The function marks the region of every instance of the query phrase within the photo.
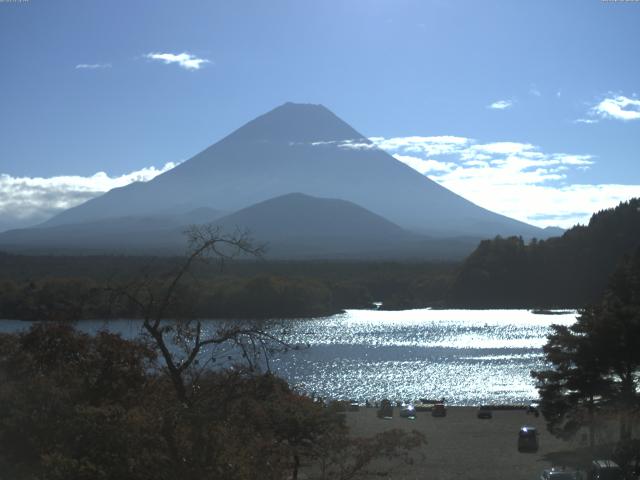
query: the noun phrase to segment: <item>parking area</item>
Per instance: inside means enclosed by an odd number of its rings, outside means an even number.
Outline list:
[[[423,480],[476,479],[513,480],[538,479],[544,469],[565,458],[563,452],[579,447],[578,442],[563,442],[546,431],[544,419],[518,410],[494,411],[492,419],[477,419],[477,408],[465,407],[449,407],[445,417],[433,417],[427,412],[419,412],[414,420],[399,417],[397,408],[393,419],[378,419],[374,408],[347,413],[347,421],[354,435],[368,436],[390,428],[415,429],[426,435],[428,443],[415,458],[415,464],[395,469],[389,476],[383,477],[372,473],[370,478],[417,479]],[[517,447],[518,431],[526,424],[536,427],[539,433],[539,450],[534,453],[519,453]]]

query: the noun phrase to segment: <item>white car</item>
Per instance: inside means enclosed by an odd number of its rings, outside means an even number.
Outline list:
[[[411,418],[415,417],[416,413],[416,411],[413,405],[406,405],[401,408],[400,413],[399,412],[400,417]]]
[[[578,472],[572,469],[561,467],[552,467],[552,468],[544,470],[541,476],[540,475],[540,480],[580,480],[582,478]]]

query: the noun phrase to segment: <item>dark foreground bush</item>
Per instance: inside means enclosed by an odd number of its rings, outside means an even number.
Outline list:
[[[232,480],[297,478],[299,469],[306,469],[307,478],[351,478],[371,461],[380,456],[409,460],[409,452],[425,442],[419,433],[386,432],[381,436],[368,439],[351,439],[342,416],[291,390],[286,382],[270,374],[251,372],[239,367],[221,371],[193,370],[190,375],[188,404],[179,400],[153,349],[142,343],[125,340],[106,331],[90,337],[63,323],[35,324],[27,333],[0,336],[0,478],[61,480],[198,479],[225,479]]]

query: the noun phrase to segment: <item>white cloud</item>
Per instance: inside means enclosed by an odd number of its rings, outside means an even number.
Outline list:
[[[586,118],[579,118],[574,121],[574,123],[593,124],[598,123],[598,120],[596,119],[590,118],[592,119]]]
[[[559,153],[561,154],[552,154],[551,157],[552,159],[557,160],[563,165],[582,166],[587,166],[592,165],[595,163],[592,159],[593,157],[589,155],[579,155],[565,154]]]
[[[640,185],[605,184],[601,185],[573,184],[569,181],[573,172],[590,168],[595,162],[594,156],[583,154],[549,153],[532,144],[516,142],[501,142],[479,143],[470,138],[449,136],[437,137],[420,137],[413,136],[392,138],[372,137],[372,141],[390,153],[398,160],[458,194],[487,209],[539,226],[560,226],[568,228],[578,223],[586,223],[595,211],[612,207],[623,201],[635,196],[640,196]],[[447,146],[439,150],[433,148],[434,144]],[[433,141],[434,138],[456,140],[452,141]]]
[[[592,108],[592,113],[603,118],[607,118],[627,121],[640,119],[640,99],[633,99],[619,94],[618,96],[606,98]]]
[[[541,93],[539,89],[534,85],[532,85],[529,90],[529,93],[534,96],[541,97],[542,94]]]
[[[312,142],[314,146],[334,145],[340,148],[365,149],[380,148],[393,155],[395,159],[460,195],[485,208],[539,226],[555,226],[570,227],[578,223],[586,223],[594,211],[615,206],[621,201],[640,195],[640,185],[577,185],[570,182],[571,174],[590,168],[595,162],[593,155],[558,152],[546,152],[531,143],[503,141],[481,143],[471,138],[449,135],[440,136],[370,137],[367,144],[362,138],[346,141],[324,141]]]
[[[74,69],[103,69],[110,68],[113,66],[109,63],[106,63],[102,64],[77,64]]]
[[[199,58],[186,52],[178,54],[153,52],[145,55],[148,59],[161,61],[167,64],[177,63],[181,67],[188,70],[199,70],[205,63],[212,63],[207,59]]]
[[[509,108],[513,105],[513,102],[509,100],[498,100],[487,106],[489,107],[486,108],[502,110]]]
[[[586,224],[593,213],[606,208],[610,208],[633,197],[640,197],[640,185],[603,184],[599,185],[577,184],[565,186],[557,186],[527,183],[521,185],[514,183],[495,184],[489,179],[491,172],[487,171],[485,176],[470,176],[466,178],[443,178],[435,179],[445,187],[490,210],[540,226],[559,226],[568,228],[579,223]]]
[[[490,154],[515,154],[533,150],[535,149],[534,145],[515,142],[495,142],[491,143],[474,145],[465,150],[465,152],[474,155],[479,152]]]
[[[365,139],[354,139],[350,140],[346,140],[336,143],[339,148],[354,150],[368,150],[376,147],[376,145],[370,142]],[[313,143],[318,145],[318,142]]]
[[[15,226],[26,226],[43,221],[55,214],[84,202],[114,188],[121,187],[134,182],[145,182],[175,167],[177,163],[169,162],[161,168],[148,167],[119,176],[112,177],[103,172],[99,172],[91,176],[59,176],[46,178],[40,177],[16,177],[6,174],[0,174],[0,229],[6,229]]]
[[[458,166],[452,162],[442,162],[431,159],[424,159],[408,155],[394,154],[393,157],[422,174],[427,174],[435,172],[450,172]]]
[[[464,137],[450,136],[411,136],[409,137],[398,137],[386,139],[382,137],[371,137],[370,140],[379,148],[392,151],[401,150],[405,152],[417,153],[421,153],[428,156],[454,153],[459,151],[473,140]]]
[[[322,140],[314,141],[309,143],[305,142],[289,142],[289,146],[302,145],[310,145],[316,147],[334,146],[339,148],[351,150],[367,150],[376,148],[375,144],[365,138],[355,138],[357,139],[334,140]]]

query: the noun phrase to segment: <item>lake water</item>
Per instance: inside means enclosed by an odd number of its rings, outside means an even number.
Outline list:
[[[309,348],[276,355],[271,361],[271,368],[302,390],[328,398],[366,400],[389,398],[395,400],[412,400],[422,398],[445,398],[450,405],[475,405],[481,403],[523,403],[537,398],[534,380],[530,376],[530,371],[544,367],[541,348],[552,323],[569,325],[575,321],[575,311],[554,315],[539,315],[526,310],[422,310],[393,311],[349,310],[345,313],[323,318],[287,321],[289,341],[293,343],[309,344]],[[131,339],[140,333],[140,323],[135,321],[86,321],[78,324],[82,330],[93,332],[106,327]],[[29,326],[26,322],[0,321],[0,331],[15,331]],[[210,328],[215,328],[216,321],[210,321]]]

